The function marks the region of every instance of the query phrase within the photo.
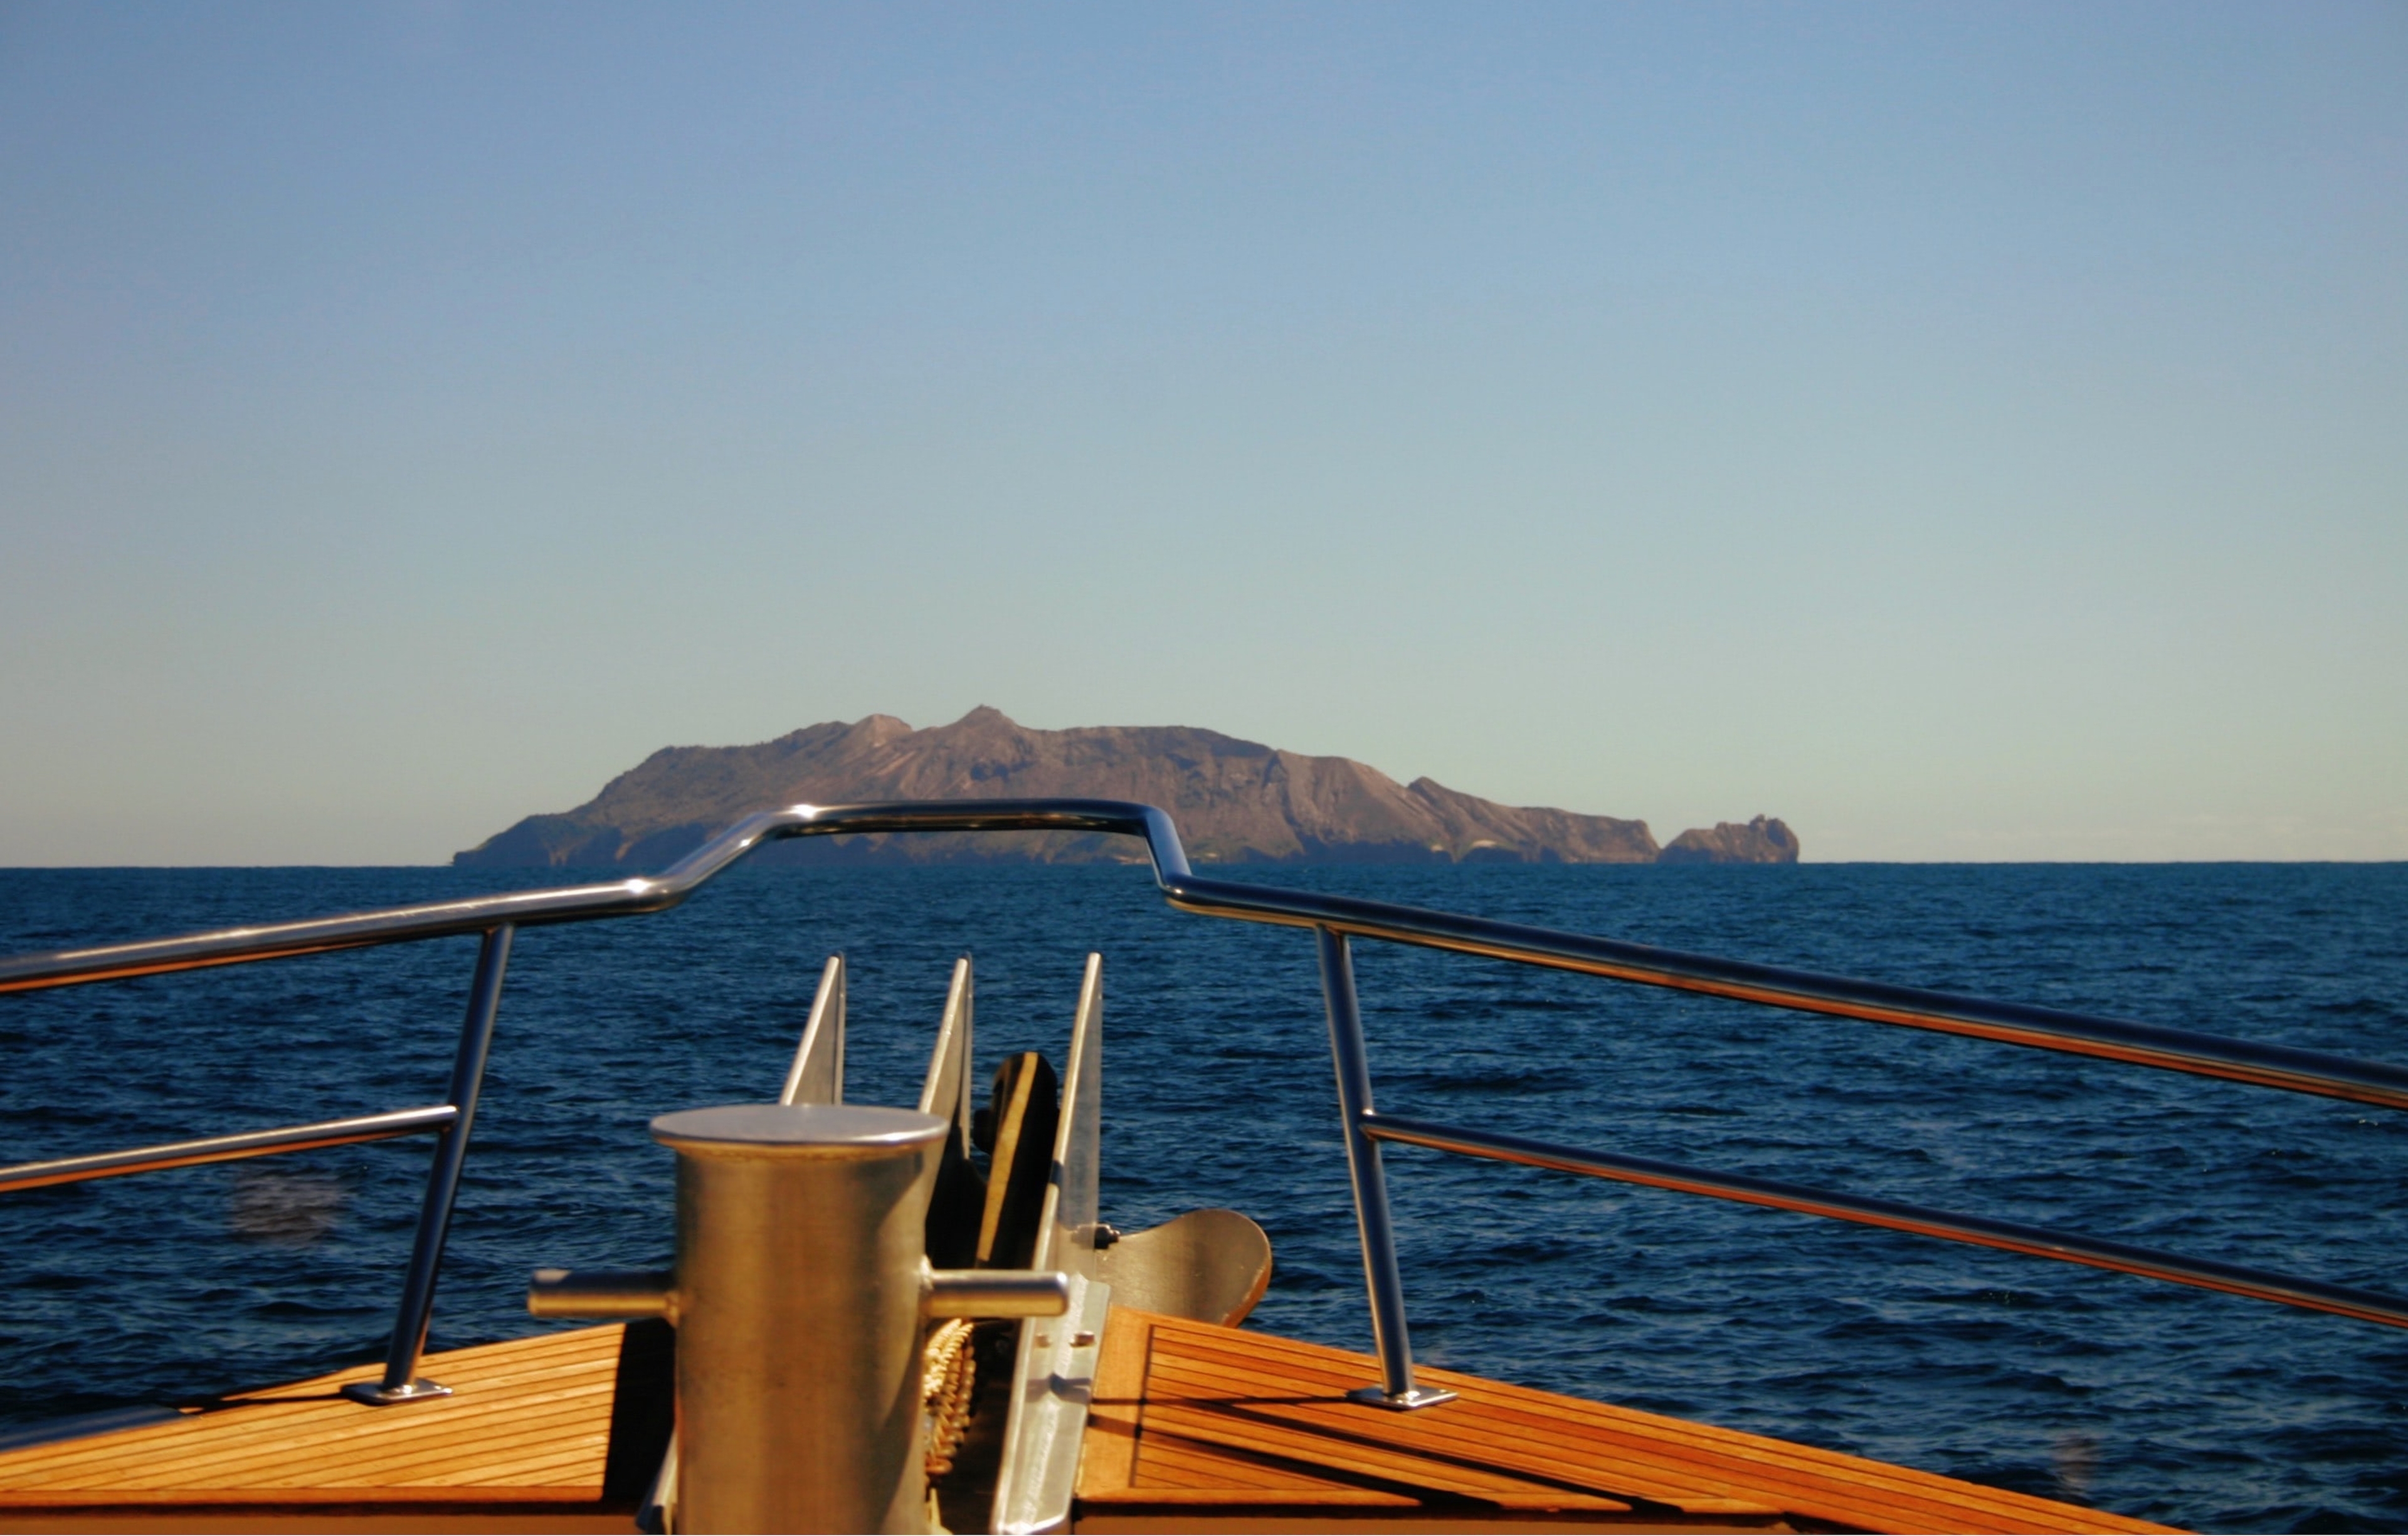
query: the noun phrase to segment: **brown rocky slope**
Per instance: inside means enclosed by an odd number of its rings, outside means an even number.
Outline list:
[[[1180,727],[1030,730],[984,706],[950,725],[916,731],[891,716],[814,725],[752,747],[664,748],[610,782],[592,802],[565,814],[533,816],[453,859],[458,865],[660,867],[747,813],[787,804],[925,799],[1075,796],[1148,802],[1170,812],[1194,862],[1469,860],[1652,863],[1660,852],[1644,822],[1551,809],[1505,807],[1421,778],[1407,786],[1351,759],[1294,754],[1200,729]],[[755,857],[817,860],[1016,857],[1051,860],[1141,858],[1134,844],[1110,837],[1036,833],[977,837],[957,833],[813,839],[773,846]]]
[[[1668,863],[1797,863],[1800,847],[1795,834],[1783,821],[1759,815],[1745,824],[1722,822],[1710,832],[1697,829],[1686,831],[1662,850],[1658,861]]]

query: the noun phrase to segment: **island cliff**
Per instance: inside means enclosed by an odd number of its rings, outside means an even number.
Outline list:
[[[1759,815],[1744,825],[1728,822],[1718,823],[1711,832],[1694,829],[1684,832],[1661,851],[1658,861],[1666,863],[1797,863],[1799,851],[1799,840],[1782,820]]]
[[[917,730],[890,716],[813,725],[752,747],[664,748],[613,780],[591,802],[565,814],[531,816],[452,860],[458,865],[660,867],[747,813],[788,804],[922,799],[1071,796],[1143,801],[1171,813],[1193,862],[1485,860],[1638,863],[1656,861],[1660,850],[1644,822],[1544,808],[1503,806],[1421,778],[1407,786],[1348,758],[1305,756],[1191,727],[1028,729],[984,706],[951,725]],[[1024,858],[1053,861],[1141,858],[1122,838],[1058,833],[843,837],[777,843],[755,857],[781,860]]]

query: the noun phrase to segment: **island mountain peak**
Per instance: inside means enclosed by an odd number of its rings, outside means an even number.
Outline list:
[[[1050,732],[1025,727],[983,704],[952,724],[918,730],[889,715],[808,726],[753,746],[664,747],[612,779],[592,802],[564,814],[532,816],[453,859],[461,865],[658,867],[746,814],[789,804],[906,800],[1058,797],[1107,798],[1154,804],[1170,813],[1195,862],[1324,861],[1795,862],[1797,838],[1777,819],[1688,832],[1661,850],[1644,822],[1542,807],[1506,807],[1420,777],[1407,785],[1352,759],[1297,754],[1194,727],[1089,727]],[[939,860],[989,857],[1068,860],[1140,857],[1116,838],[1066,832],[847,837],[772,846],[763,858]]]

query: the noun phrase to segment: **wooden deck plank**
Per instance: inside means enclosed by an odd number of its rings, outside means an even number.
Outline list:
[[[1259,1470],[1241,1467],[1233,1468],[1210,1460],[1182,1461],[1173,1458],[1149,1456],[1145,1475],[1148,1486],[1179,1487],[1184,1489],[1244,1489],[1254,1493],[1282,1486],[1275,1472],[1249,1477],[1248,1472]],[[1326,1492],[1345,1492],[1341,1485],[1330,1483]]]
[[[1651,1509],[1690,1524],[1723,1519],[1758,1525],[1799,1518],[1865,1530],[1908,1532],[2164,1531],[2145,1522],[1837,1453],[1434,1370],[1416,1373],[1427,1385],[1459,1392],[1456,1403],[1404,1415],[1347,1401],[1345,1392],[1377,1377],[1376,1364],[1364,1355],[1115,1308],[1108,1321],[1078,1488],[1082,1511],[1108,1519],[1159,1505],[1196,1520],[1278,1510],[1413,1506],[1450,1519],[1476,1507],[1537,1515]]]
[[[336,1426],[312,1423],[308,1415],[280,1415],[246,1423],[222,1423],[217,1415],[201,1415],[180,1448],[162,1447],[138,1469],[122,1473],[132,1486],[171,1486],[193,1481],[257,1483],[262,1487],[297,1481],[335,1485],[394,1480],[393,1472],[412,1468],[440,1483],[442,1466],[463,1462],[482,1466],[499,1445],[536,1430],[555,1440],[565,1435],[607,1437],[609,1387],[599,1388],[600,1402],[576,1400],[555,1407],[539,1401],[523,1415],[497,1411],[462,1414],[442,1423],[394,1425],[398,1409],[364,1410]],[[48,1482],[79,1481],[93,1470],[92,1458],[70,1469],[72,1478],[54,1472]],[[100,1464],[123,1460],[122,1446]],[[338,1470],[326,1465],[339,1457]]]
[[[1300,1479],[1317,1483],[1334,1492],[1349,1486],[1333,1479],[1320,1479],[1226,1455],[1165,1435],[1150,1436],[1143,1454],[1143,1475],[1149,1483],[1169,1481],[1192,1486],[1289,1486]]]
[[[1139,1474],[1148,1486],[1170,1483],[1187,1488],[1288,1492],[1299,1487],[1315,1488],[1319,1497],[1348,1502],[1374,1501],[1410,1507],[1418,1501],[1412,1493],[1358,1478],[1350,1480],[1316,1476],[1289,1460],[1232,1454],[1225,1447],[1182,1440],[1167,1434],[1150,1434],[1140,1457]]]
[[[1850,1507],[1893,1511],[1901,1518],[1948,1521],[1978,1508],[2009,1529],[2023,1529],[2034,1513],[2021,1496],[1968,1484],[1935,1492],[1924,1475],[1877,1463],[1856,1466],[1853,1458],[1835,1461],[1790,1454],[1809,1447],[1775,1449],[1741,1441],[1664,1433],[1651,1426],[1639,1430],[1608,1422],[1596,1427],[1582,1442],[1588,1454],[1609,1456],[1620,1464],[1648,1468],[1662,1476],[1685,1480],[1692,1486],[1734,1486],[1727,1468],[1735,1458],[1749,1464],[1749,1486],[1786,1500],[1794,1509],[1832,1498]]]
[[[451,1490],[304,1488],[269,1490],[238,1487],[181,1489],[99,1500],[79,1491],[11,1493],[0,1499],[0,1531],[25,1528],[10,1516],[36,1511],[57,1513],[115,1510],[177,1513],[228,1508],[263,1511],[323,1509],[387,1509],[432,1517],[445,1529],[482,1530],[484,1512],[509,1513],[515,1505],[613,1517],[614,1529],[631,1528],[632,1507],[609,1505],[593,1497],[564,1498],[559,1487],[479,1487]],[[183,1529],[183,1520],[145,1514],[129,1529],[147,1531]],[[37,1529],[51,1529],[47,1519]]]
[[[593,1481],[598,1488],[600,1464],[607,1452],[607,1432],[588,1428],[595,1416],[607,1419],[607,1403],[598,1415],[589,1412],[568,1418],[531,1418],[506,1435],[478,1435],[471,1442],[428,1446],[376,1447],[384,1454],[354,1454],[346,1458],[340,1474],[330,1474],[313,1467],[267,1479],[265,1486],[389,1486],[404,1487],[465,1486],[487,1483],[529,1484],[580,1481],[581,1473],[571,1472],[565,1478],[518,1474],[522,1466],[538,1460],[548,1465],[566,1461],[591,1465]]]
[[[1628,1456],[1614,1458],[1610,1476],[1600,1475],[1599,1444],[1543,1445],[1540,1456],[1530,1456],[1530,1442],[1512,1434],[1489,1434],[1495,1421],[1455,1415],[1456,1435],[1440,1436],[1426,1432],[1435,1426],[1423,1422],[1407,1427],[1399,1436],[1405,1453],[1436,1453],[1448,1461],[1484,1455],[1514,1459],[1569,1488],[1609,1486],[1614,1491],[1698,1513],[1709,1502],[1729,1513],[1735,1505],[1769,1514],[1778,1507],[1756,1500],[1735,1499],[1730,1478],[1714,1475],[1712,1462],[1697,1469],[1707,1475],[1684,1477],[1659,1465],[1651,1469],[1656,1475],[1634,1475]],[[1360,1438],[1353,1432],[1330,1433],[1329,1415],[1273,1415],[1297,1430],[1323,1435],[1342,1444]],[[1456,1491],[1477,1493],[1483,1490],[1469,1482],[1455,1482]],[[1928,1503],[1900,1515],[1939,1513]],[[1414,1417],[1435,1421],[1442,1415],[1432,1414]],[[1448,1479],[1432,1479],[1442,1486]],[[1384,1431],[1396,1427],[1375,1426]]]
[[[1588,1441],[1610,1442],[1628,1456],[1642,1457],[1658,1446],[1676,1448],[1661,1470],[1685,1484],[1706,1470],[1720,1465],[1715,1451],[1752,1445],[1755,1437],[1598,1404],[1565,1400],[1577,1413],[1532,1415],[1520,1413],[1515,1399],[1545,1395],[1481,1382],[1491,1409],[1468,1425],[1462,1417],[1430,1414],[1412,1415],[1395,1422],[1405,1443],[1438,1445],[1455,1438],[1466,1448],[1522,1447],[1534,1459],[1517,1464],[1544,1467],[1550,1455]],[[1344,1410],[1336,1400],[1348,1386],[1358,1385],[1359,1371],[1323,1372],[1329,1396],[1318,1401],[1305,1399],[1323,1419]],[[1593,1461],[1567,1455],[1548,1470],[1582,1482],[1593,1477]],[[1610,1426],[1625,1418],[1647,1425],[1648,1435],[1614,1436]],[[1800,1464],[1810,1466],[1835,1458],[1835,1454],[1797,1445]],[[1227,1376],[1226,1380],[1260,1386],[1258,1369]],[[1898,1477],[1913,1486],[1925,1475],[1899,1469]],[[1183,1371],[1157,1374],[1175,1383],[1194,1379]],[[1434,1383],[1448,1373],[1424,1372]],[[1861,1477],[1863,1469],[1846,1466],[1851,1473]],[[1844,1467],[1855,1459],[1842,1457],[1835,1459]]]
[[[1888,1506],[1880,1512],[1898,1517],[1899,1521],[1930,1524],[1961,1523],[1968,1492],[1960,1489],[1955,1497],[1935,1506],[1928,1497],[1928,1487],[1896,1487],[1899,1477],[1884,1476],[1879,1481],[1892,1486],[1873,1490],[1849,1487],[1850,1478],[1842,1478],[1838,1491],[1861,1501],[1865,1492],[1873,1492],[1876,1505]],[[1736,1445],[1743,1446],[1747,1437],[1734,1437],[1730,1431],[1699,1432],[1704,1427],[1681,1425],[1678,1421],[1657,1421],[1657,1429],[1672,1429],[1675,1439],[1692,1443],[1722,1440],[1725,1452]],[[2020,1496],[2002,1495],[1998,1500],[1981,1497],[1993,1490],[1982,1490],[1971,1496],[1972,1502],[1989,1505],[1988,1513],[1994,1516],[2006,1516],[1996,1523],[2013,1527],[2028,1523],[2014,1516],[2028,1511],[2000,1507],[2002,1502],[2011,1503]],[[1830,1453],[1807,1452],[1807,1447],[1795,1447],[1810,1460],[1820,1460],[1824,1465],[1807,1470],[1827,1474],[1835,1468],[1860,1479],[1867,1469],[1848,1465],[1854,1458],[1836,1458]],[[1391,1419],[1410,1441],[1438,1423],[1456,1416],[1448,1412],[1409,1415],[1401,1425]],[[1315,1374],[1330,1384],[1361,1378],[1361,1367],[1350,1361],[1334,1370],[1326,1363]],[[1808,1476],[1806,1492],[1833,1492],[1828,1476]],[[1598,1405],[1571,1404],[1568,1400],[1556,1400],[1553,1406],[1559,1420],[1567,1410],[1592,1411]],[[1260,1392],[1263,1376],[1257,1367],[1248,1380],[1253,1390]],[[1264,1341],[1282,1350],[1293,1348],[1283,1342]],[[1899,1478],[1919,1478],[1921,1474],[1905,1473],[1898,1469]],[[1531,1396],[1523,1389],[1513,1389],[1510,1396]],[[1430,1380],[1437,1384],[1445,1373],[1432,1372]],[[1330,1408],[1342,1412],[1342,1406],[1332,1402]],[[1450,1379],[1444,1385],[1466,1385]],[[1614,1481],[1627,1486],[1622,1477]]]
[[[261,1392],[229,1397],[176,1425],[153,1426],[140,1431],[154,1441],[186,1440],[195,1419],[209,1423],[208,1444],[231,1458],[247,1441],[286,1444],[390,1435],[397,1425],[423,1428],[428,1421],[405,1412],[439,1406],[434,1401],[392,1409],[369,1409],[338,1397],[338,1387],[346,1382],[373,1379],[376,1370],[362,1368]],[[494,1367],[510,1357],[495,1353],[509,1346],[484,1346],[437,1357],[446,1374],[475,1385],[476,1390],[439,1401],[444,1422],[453,1432],[467,1428],[467,1420],[515,1415],[524,1400],[540,1396],[559,1383],[607,1395],[611,1387],[618,1343],[608,1337],[580,1340],[577,1354],[540,1372]],[[46,1447],[41,1462],[58,1468],[122,1460],[127,1442],[113,1434]],[[0,1457],[0,1486],[5,1486],[11,1458]],[[171,1458],[174,1454],[159,1446],[155,1458]]]
[[[1396,1438],[1398,1454],[1412,1458],[1452,1460],[1469,1468],[1490,1463],[1510,1465],[1525,1475],[1513,1481],[1558,1485],[1566,1490],[1597,1490],[1594,1458],[1568,1456],[1560,1439],[1533,1434],[1508,1420],[1426,1415],[1417,1415],[1405,1435]],[[1355,1419],[1336,1394],[1328,1401],[1232,1397],[1230,1411],[1268,1425],[1287,1426],[1344,1440],[1361,1439]],[[1657,1492],[1687,1491],[1695,1481],[1658,1477],[1659,1489],[1629,1489],[1627,1479],[1617,1478],[1617,1491],[1637,1491],[1652,1497]],[[1183,1388],[1197,1384],[1196,1377],[1168,1372],[1158,1377]],[[1166,1427],[1179,1427],[1179,1422],[1166,1420]],[[1464,1491],[1476,1491],[1469,1481]]]
[[[542,1503],[566,1510],[600,1505],[624,1329],[616,1325],[555,1332],[428,1356],[423,1370],[454,1389],[449,1398],[383,1408],[367,1407],[338,1395],[343,1384],[375,1378],[376,1368],[363,1367],[225,1398],[166,1422],[0,1454],[0,1515],[11,1508],[328,1505],[502,1506]]]
[[[1701,1512],[1692,1489],[1727,1480],[1715,1475],[1739,1456],[1756,1468],[1755,1486],[1784,1496],[1789,1508],[1810,1514],[1826,1505],[1909,1524],[1945,1526],[1962,1521],[1968,1509],[1979,1509],[2003,1530],[2037,1529],[2030,1500],[2022,1495],[1951,1482],[1948,1496],[1934,1499],[1928,1474],[1730,1431],[1434,1372],[1423,1372],[1433,1386],[1475,1386],[1495,1398],[1501,1415],[1411,1415],[1390,1429],[1401,1444],[1436,1448],[1440,1425],[1469,1425],[1469,1444],[1491,1455],[1511,1448],[1518,1436],[1498,1433],[1498,1416],[1535,1425],[1542,1441],[1574,1446],[1573,1459],[1555,1459],[1549,1471],[1579,1477],[1581,1465],[1597,1466],[1600,1448],[1609,1450],[1617,1491],[1661,1499]],[[1185,1387],[1213,1384],[1259,1394],[1265,1381],[1258,1360],[1240,1372],[1230,1363],[1241,1358],[1207,1343],[1195,1351],[1209,1361],[1200,1372],[1183,1353],[1169,1372],[1156,1371],[1155,1379]],[[1362,1377],[1354,1365],[1315,1361],[1282,1375],[1323,1385],[1333,1399]],[[1349,1412],[1342,1402],[1326,1400],[1310,1412],[1292,1415],[1256,1400],[1268,1416],[1293,1417],[1308,1429]],[[1308,1346],[1240,1334],[1279,1352]],[[1613,1433],[1615,1423],[1643,1427],[1641,1433]],[[1633,1478],[1629,1473],[1652,1466],[1656,1479]],[[1536,1415],[1514,1413],[1513,1406],[1539,1406]],[[1743,1509],[1756,1500],[1732,1500]]]
[[[79,1457],[63,1457],[31,1486],[79,1484],[95,1473],[114,1474],[122,1486],[172,1486],[197,1482],[270,1486],[294,1483],[358,1484],[369,1468],[466,1461],[479,1464],[498,1433],[540,1421],[556,1433],[595,1423],[594,1432],[608,1434],[610,1380],[606,1373],[599,1385],[555,1411],[540,1394],[373,1409],[338,1399],[323,1403],[279,1402],[271,1412],[220,1409],[158,1427],[144,1443],[112,1444],[118,1437],[103,1437]],[[425,1410],[460,1406],[438,1419]],[[141,1455],[138,1465],[126,1466],[129,1450]],[[0,1464],[0,1488],[7,1486],[7,1468]]]
[[[1510,1507],[1564,1507],[1594,1500],[1598,1496],[1584,1488],[1532,1479],[1401,1449],[1384,1448],[1364,1437],[1312,1434],[1309,1443],[1314,1458],[1338,1461],[1354,1476]],[[1209,1413],[1157,1412],[1149,1407],[1147,1423],[1194,1443],[1247,1454],[1253,1458],[1294,1462],[1300,1459],[1298,1429],[1311,1427],[1273,1423],[1246,1424]],[[1146,1447],[1140,1439],[1140,1467],[1146,1465]]]
[[[1459,1458],[1506,1458],[1525,1469],[1571,1487],[1599,1488],[1594,1449],[1574,1444],[1568,1451],[1563,1436],[1528,1433],[1506,1419],[1421,1413],[1401,1423],[1391,1418],[1379,1427],[1412,1448]],[[1682,1469],[1657,1469],[1657,1476],[1633,1476],[1628,1458],[1616,1458],[1612,1491],[1671,1502],[1692,1510],[1710,1502],[1725,1513],[1774,1513],[1772,1506],[1716,1489],[1717,1478],[1682,1475]],[[1285,1412],[1292,1404],[1257,1399],[1244,1405],[1266,1416],[1290,1419],[1300,1429],[1355,1439],[1352,1409],[1333,1392],[1330,1401],[1294,1400],[1295,1413]],[[1226,1379],[1259,1388],[1260,1373]],[[1330,1373],[1331,1382],[1351,1384],[1356,1372]],[[1173,1372],[1172,1381],[1194,1379]]]
[[[2025,1511],[1971,1496],[1934,1500],[1927,1490],[1904,1490],[1869,1479],[1860,1481],[1844,1476],[1803,1476],[1793,1474],[1759,1474],[1749,1486],[1756,1498],[1735,1501],[1761,1505],[1767,1499],[1788,1510],[1856,1524],[1868,1514],[1892,1524],[1950,1528],[1962,1524],[1969,1510],[1977,1509],[2004,1531],[2032,1529]],[[1725,1509],[1742,1486],[1713,1461],[1697,1464],[1693,1477],[1669,1476],[1662,1461],[1653,1462],[1654,1477],[1633,1476],[1629,1449],[1617,1456],[1612,1446],[1588,1442],[1571,1448],[1592,1465],[1610,1467],[1610,1476],[1592,1470],[1578,1480],[1698,1513],[1713,1500]],[[1512,1455],[1512,1441],[1498,1436],[1493,1454]],[[1550,1457],[1548,1471],[1579,1471],[1563,1460]],[[1470,1438],[1476,1444],[1485,1425],[1474,1420]]]

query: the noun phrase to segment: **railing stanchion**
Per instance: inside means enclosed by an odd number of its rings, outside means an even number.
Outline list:
[[[515,926],[506,922],[484,932],[450,1084],[449,1100],[458,1118],[440,1134],[431,1164],[428,1183],[382,1378],[378,1384],[355,1383],[344,1388],[345,1395],[378,1406],[448,1394],[451,1389],[415,1375],[430,1321],[435,1287],[469,1141]]]
[[[1372,1105],[1366,1048],[1346,936],[1326,927],[1315,928],[1337,1087],[1377,1352],[1383,1381],[1349,1394],[1357,1401],[1397,1409],[1418,1409],[1451,1400],[1455,1394],[1416,1387],[1393,1228],[1378,1144],[1364,1131]]]

